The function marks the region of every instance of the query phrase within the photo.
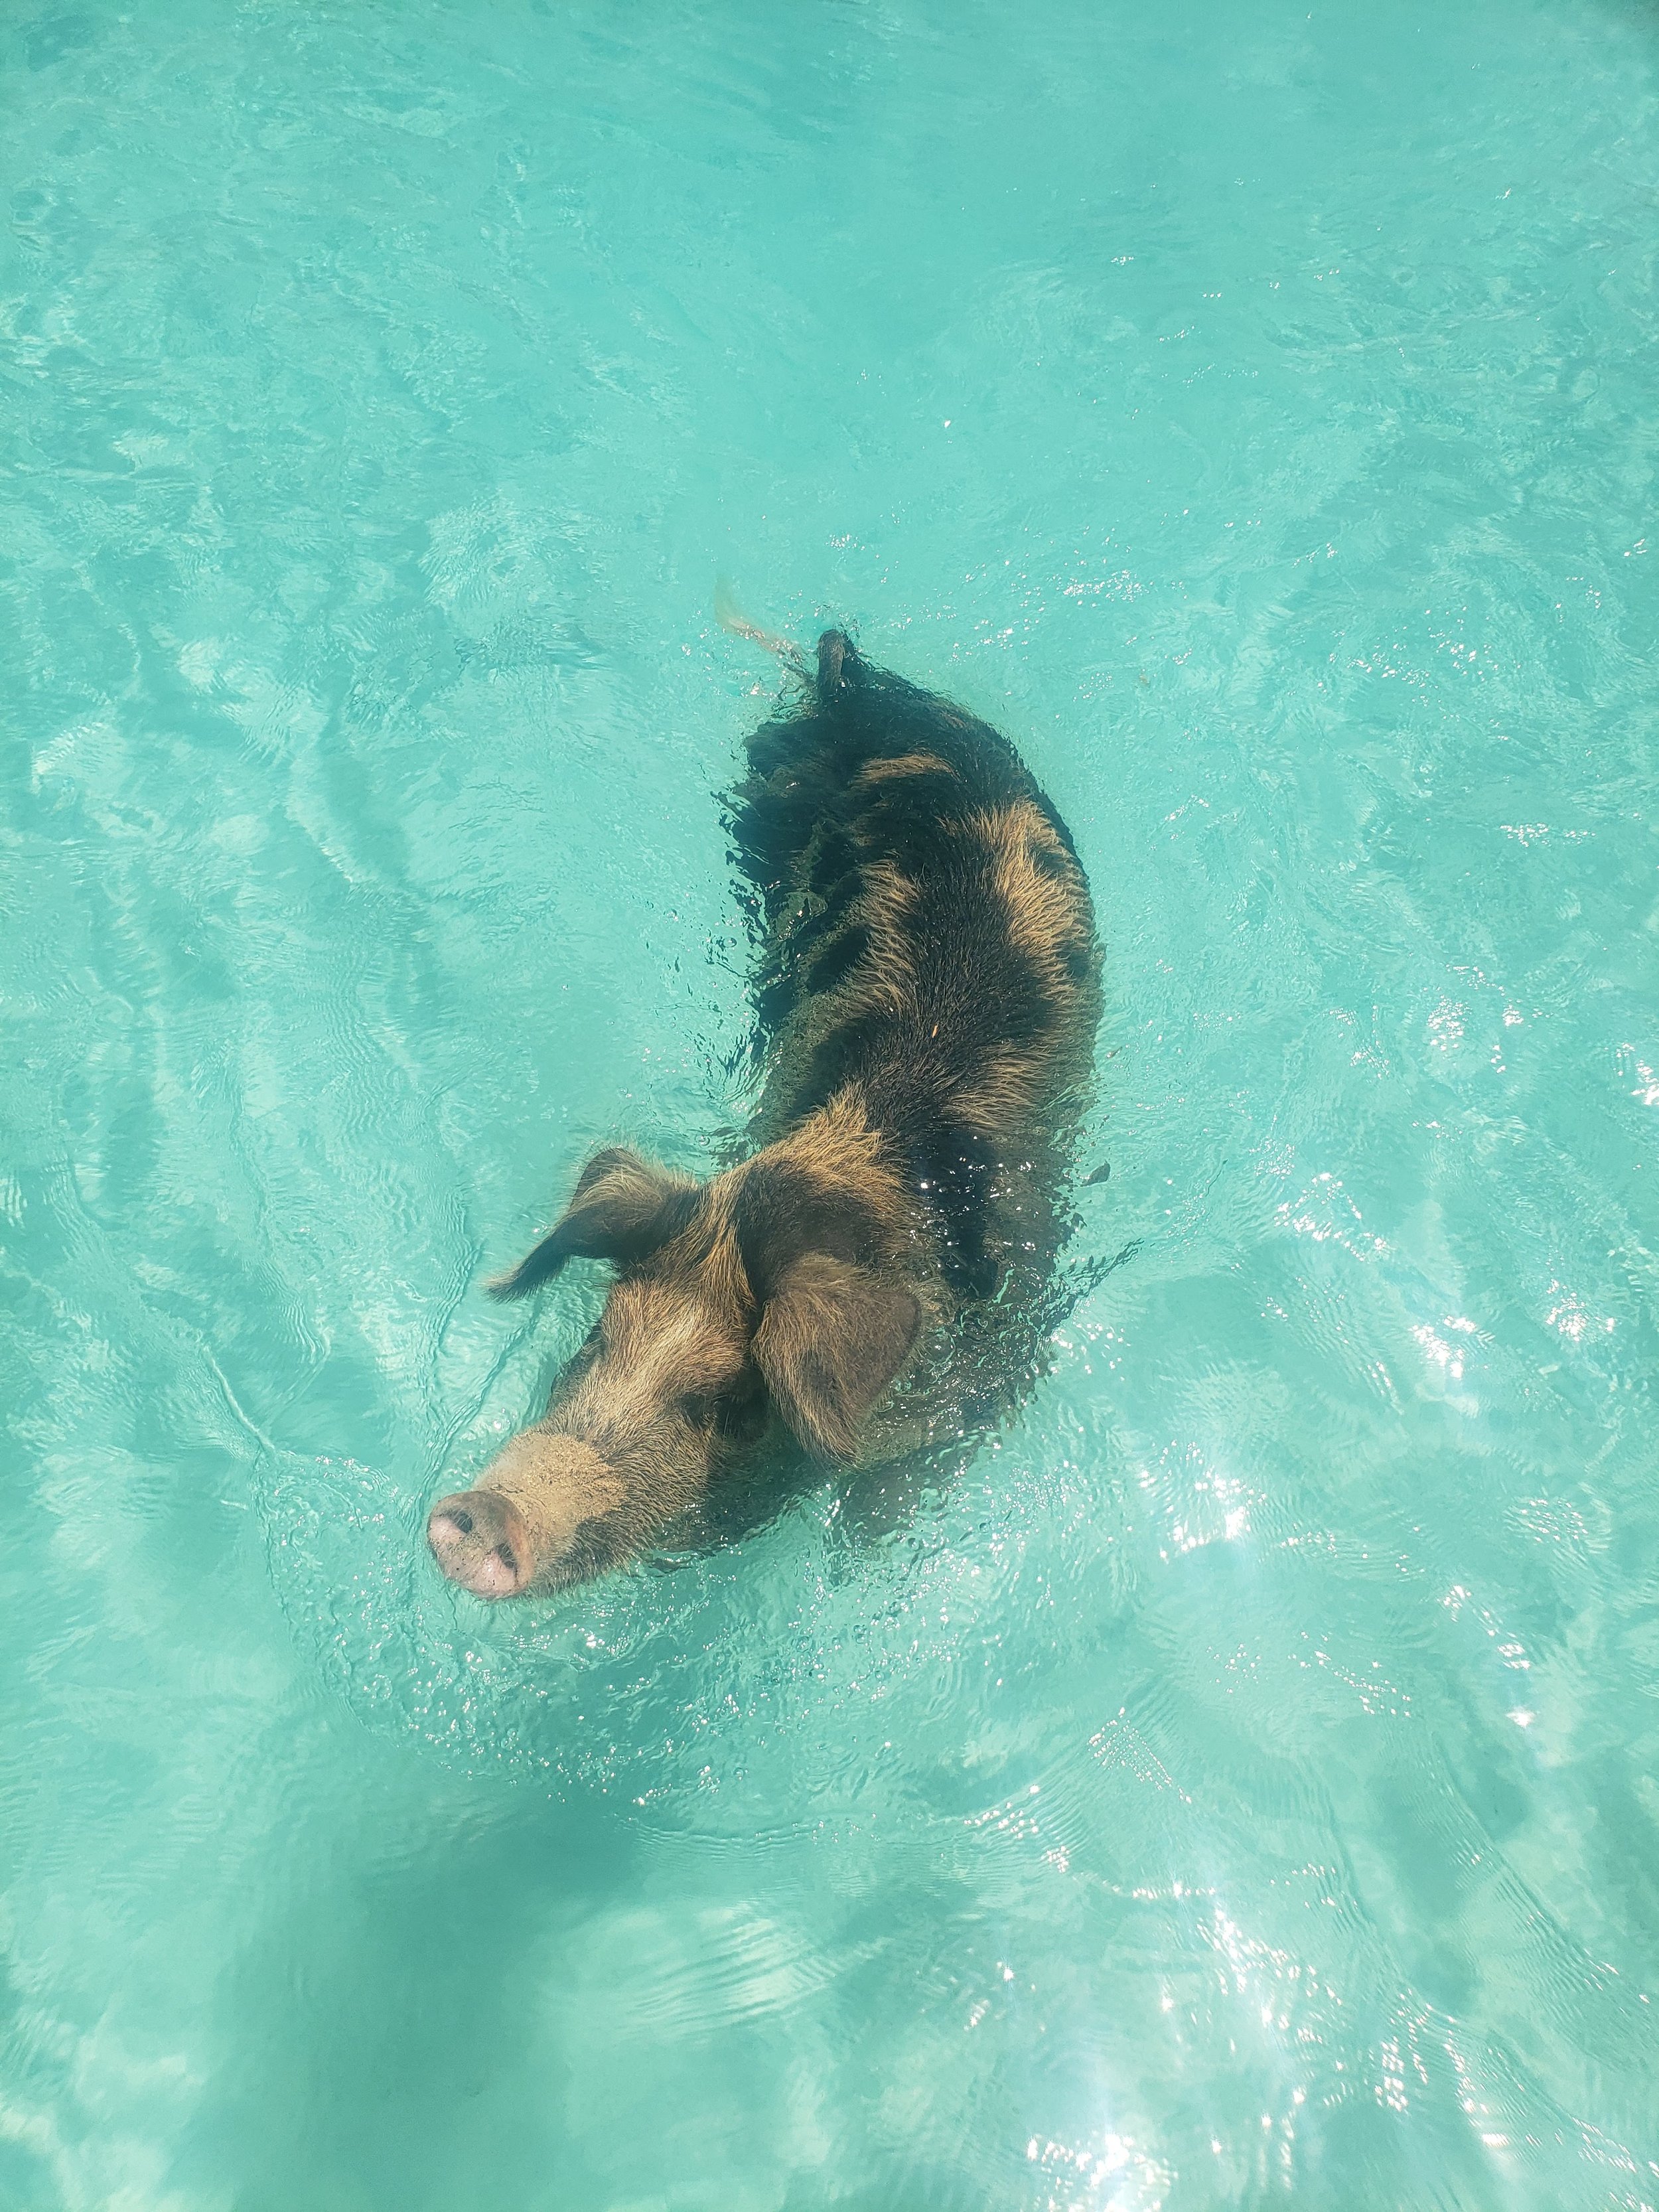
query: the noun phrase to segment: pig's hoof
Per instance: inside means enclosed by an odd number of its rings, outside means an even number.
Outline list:
[[[481,1598],[495,1599],[516,1595],[526,1589],[533,1576],[533,1560],[520,1516],[505,1498],[485,1490],[453,1494],[440,1501],[429,1516],[427,1533],[431,1551],[445,1575]]]

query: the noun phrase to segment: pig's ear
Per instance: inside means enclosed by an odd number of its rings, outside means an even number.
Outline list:
[[[910,1353],[921,1321],[920,1303],[911,1292],[842,1259],[811,1252],[783,1267],[771,1287],[753,1343],[754,1358],[785,1421],[807,1451],[822,1461],[849,1462],[855,1456],[864,1421]]]
[[[570,1257],[601,1258],[628,1265],[643,1260],[685,1225],[696,1200],[697,1186],[688,1179],[666,1173],[626,1148],[612,1147],[599,1152],[584,1169],[563,1217],[517,1267],[486,1285],[489,1295],[502,1301],[520,1298],[556,1275]]]

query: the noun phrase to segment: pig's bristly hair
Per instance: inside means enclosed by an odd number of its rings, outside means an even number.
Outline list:
[[[816,682],[798,711],[769,721],[750,740],[750,773],[731,807],[737,861],[753,890],[759,927],[756,1006],[769,1076],[760,1117],[762,1134],[782,1133],[850,1092],[944,1230],[947,1272],[961,1292],[982,1297],[995,1290],[998,1267],[987,1246],[986,1215],[1001,1164],[1042,1149],[1057,1097],[1085,1071],[1099,1006],[1098,957],[1088,890],[1066,828],[1007,740],[985,723],[864,659],[846,632],[832,629],[818,640]]]

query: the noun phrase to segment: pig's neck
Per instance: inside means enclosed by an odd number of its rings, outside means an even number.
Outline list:
[[[939,1271],[956,1299],[987,1297],[996,1291],[1010,1224],[1001,1218],[1010,1200],[1018,1217],[1031,1211],[1032,1162],[1005,1163],[986,1133],[966,1116],[941,1110],[929,1070],[896,1067],[848,1085],[800,1125],[801,1135],[822,1123],[823,1157],[855,1202],[874,1202],[891,1231],[892,1249],[929,1255],[923,1267]]]
[[[908,1194],[905,1153],[895,1133],[872,1116],[862,1085],[849,1083],[836,1091],[824,1105],[805,1115],[781,1138],[763,1148],[753,1164],[771,1161],[810,1176],[814,1188],[828,1199],[842,1193],[849,1205],[873,1211],[896,1227],[904,1213]]]

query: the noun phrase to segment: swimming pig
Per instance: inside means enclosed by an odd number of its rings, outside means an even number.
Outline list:
[[[1089,893],[1066,830],[1009,744],[986,724],[861,659],[845,632],[825,632],[798,706],[754,733],[732,822],[760,939],[756,998],[767,1073],[747,1158],[701,1184],[614,1146],[587,1162],[562,1218],[519,1266],[489,1286],[498,1298],[523,1297],[576,1257],[608,1261],[617,1273],[599,1324],[558,1381],[543,1420],[513,1437],[471,1490],[445,1497],[429,1515],[428,1540],[443,1572],[483,1598],[547,1591],[596,1574],[635,1553],[759,1451],[795,1444],[826,1465],[872,1464],[961,1427],[996,1403],[1038,1357],[1045,1284],[1059,1237],[1054,1203],[1072,1102],[1089,1068],[1099,1005],[1099,963]]]

